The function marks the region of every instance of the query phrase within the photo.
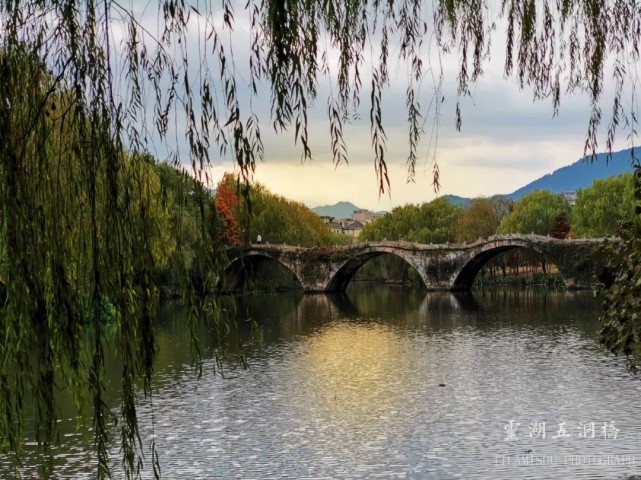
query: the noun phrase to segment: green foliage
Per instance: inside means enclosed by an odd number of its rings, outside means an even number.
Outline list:
[[[92,411],[98,479],[109,475],[107,452],[115,417],[104,400],[106,387],[103,376],[105,342],[116,346],[123,368],[119,422],[121,446],[126,470],[133,472],[137,463],[138,428],[135,407],[140,386],[149,395],[156,349],[153,326],[162,272],[174,268],[173,260],[182,249],[174,228],[174,196],[163,188],[158,167],[149,155],[126,152],[115,135],[104,102],[89,103],[82,88],[68,88],[50,74],[36,56],[15,45],[8,45],[0,56],[0,97],[13,100],[0,105],[0,211],[3,217],[0,229],[2,255],[3,307],[0,311],[0,411],[0,439],[5,451],[20,452],[25,398],[33,397],[35,405],[36,438],[45,450],[55,437],[57,409],[54,388],[69,389],[80,412]]]
[[[302,204],[272,193],[264,186],[258,183],[252,184],[244,184],[236,177],[232,175],[226,175],[217,186],[217,194],[214,201],[218,199],[224,185],[226,194],[232,191],[236,198],[235,204],[230,212],[240,229],[239,235],[244,243],[256,242],[259,234],[263,243],[284,244],[305,247],[325,247],[345,244],[350,241],[347,236],[334,234],[326,223],[317,215],[308,208]]]
[[[474,288],[493,288],[505,286],[534,287],[540,287],[545,289],[560,290],[565,289],[565,281],[561,275],[539,272],[537,272],[532,275],[496,275],[492,276],[479,274],[476,278],[473,285]]]
[[[380,190],[388,186],[382,104],[383,89],[389,84],[389,63],[400,60],[409,66],[405,100],[408,116],[408,177],[414,177],[417,144],[422,132],[422,118],[431,115],[437,125],[440,114],[445,80],[442,69],[425,69],[421,46],[442,54],[449,53],[458,60],[457,95],[454,110],[456,127],[462,128],[461,99],[469,95],[492,59],[490,46],[500,30],[499,41],[504,48],[504,76],[515,78],[521,87],[531,89],[535,100],[551,101],[554,113],[558,112],[563,94],[586,93],[592,106],[585,143],[585,151],[596,152],[598,128],[604,116],[600,104],[607,69],[614,80],[615,90],[605,144],[610,151],[618,127],[635,123],[635,106],[628,107],[622,96],[636,82],[628,76],[629,67],[639,60],[638,5],[632,1],[592,2],[577,0],[535,2],[528,0],[500,2],[501,8],[488,1],[461,1],[441,0],[427,6],[418,0],[399,2],[348,2],[332,1],[285,4],[272,0],[261,4],[250,25],[264,25],[267,31],[258,33],[252,45],[252,86],[262,70],[272,83],[272,104],[276,127],[293,124],[305,156],[309,155],[306,107],[317,93],[318,75],[336,76],[327,103],[333,156],[336,163],[347,160],[343,123],[352,116],[351,105],[358,105],[362,86],[371,83],[360,76],[367,59],[372,59],[371,87],[367,93],[370,98],[371,140]],[[433,96],[426,102],[419,102],[419,90],[427,71],[434,73]],[[329,44],[338,54],[338,68],[326,64]],[[433,181],[438,186],[439,170],[435,165]],[[389,44],[401,46],[390,57]],[[264,71],[256,66],[264,58]]]
[[[501,221],[509,212],[511,204],[508,200],[502,197],[494,197],[490,198],[474,198],[471,203],[465,207],[456,219],[455,234],[455,240],[458,242],[467,242],[476,240],[479,238],[486,238],[497,233],[498,228]]]
[[[141,379],[144,391],[149,393],[155,348],[152,324],[157,296],[154,275],[174,246],[162,226],[168,219],[167,205],[159,200],[159,181],[145,157],[127,154],[112,135],[111,122],[101,105],[86,102],[82,89],[66,90],[47,72],[37,57],[10,43],[0,57],[0,97],[11,100],[0,105],[0,207],[3,216],[2,233],[6,255],[6,306],[0,313],[1,338],[0,397],[0,439],[9,451],[19,451],[25,395],[34,397],[38,441],[46,448],[54,437],[56,420],[55,387],[70,389],[79,408],[88,394],[91,399],[96,449],[98,454],[98,478],[108,474],[107,455],[110,412],[104,401],[103,363],[106,326],[114,314],[103,307],[107,303],[114,305],[119,319],[115,342],[123,361],[121,441],[125,459],[133,469],[137,435],[135,411],[137,379]]]
[[[609,350],[618,355],[626,355],[628,362],[628,366],[633,373],[637,374],[641,363],[641,271],[639,267],[641,263],[641,227],[638,220],[633,222],[624,222],[618,229],[619,240],[607,240],[603,250],[608,259],[608,263],[613,275],[613,282],[608,289],[600,289],[604,296],[604,313],[601,320],[606,323],[601,331],[601,341]]]
[[[596,180],[590,188],[579,190],[577,194],[577,200],[573,210],[574,232],[578,237],[604,237],[614,235],[619,221],[629,221],[634,216],[634,187],[632,174],[625,174],[600,180]]]
[[[446,243],[454,240],[454,227],[457,217],[461,211],[461,207],[453,205],[448,199],[440,198],[431,202],[420,205],[407,205],[395,208],[388,214],[366,225],[360,235],[359,240],[381,241],[385,239],[390,240],[402,240],[421,243]]]
[[[293,273],[287,268],[277,262],[266,261],[264,262],[249,262],[244,266],[246,276],[240,285],[237,293],[242,292],[243,294],[270,293],[285,291],[298,291],[302,294],[302,286]]]
[[[499,227],[499,232],[504,234],[511,233],[533,234],[545,235],[549,234],[553,229],[555,220],[559,215],[564,214],[568,215],[571,210],[570,206],[566,199],[560,194],[554,194],[547,191],[535,191],[525,195],[515,204],[512,212],[506,217],[502,221]]]
[[[255,184],[247,187],[248,191],[243,194],[238,213],[238,222],[241,226],[246,243],[256,242],[257,236],[261,236],[262,242],[278,244],[285,244],[304,247],[325,247],[343,244],[348,240],[342,235],[336,235],[330,229],[320,218],[308,208],[299,202],[292,201],[268,191],[263,185]]]
[[[608,261],[608,269],[601,278],[602,282],[599,292],[603,298],[604,313],[601,318],[604,325],[600,333],[600,342],[614,354],[626,356],[628,368],[633,374],[638,375],[641,364],[641,267],[641,189],[641,167],[635,165],[634,184],[634,200],[637,206],[633,217],[620,223],[617,229],[615,238],[605,240],[602,251]]]
[[[367,261],[355,274],[352,281],[371,281],[393,283],[400,283],[409,284],[413,286],[423,286],[423,282],[419,273],[404,260],[400,257],[390,254],[385,254]]]
[[[54,385],[71,390],[78,402],[90,396],[98,479],[108,476],[109,413],[104,394],[105,301],[114,305],[120,319],[117,345],[122,365],[120,419],[121,454],[127,477],[137,476],[141,460],[136,409],[136,382],[141,379],[144,392],[149,395],[155,354],[154,327],[159,267],[179,270],[184,296],[194,306],[195,277],[202,291],[225,267],[224,246],[218,234],[219,221],[200,183],[194,186],[197,216],[190,213],[185,196],[178,196],[178,216],[170,199],[162,203],[162,189],[143,157],[130,153],[147,151],[151,142],[172,145],[178,137],[187,139],[188,148],[170,153],[172,162],[188,161],[198,177],[210,163],[210,152],[232,158],[246,180],[264,155],[259,123],[251,99],[245,102],[236,78],[243,69],[233,52],[235,19],[242,13],[230,3],[197,5],[171,0],[158,2],[158,22],[146,22],[118,2],[78,2],[67,0],[0,2],[0,207],[6,305],[0,316],[0,438],[7,451],[20,451],[26,391],[34,396],[38,443],[46,447],[54,437],[56,414]],[[389,83],[389,62],[400,59],[409,65],[406,105],[408,116],[408,177],[413,177],[423,116],[440,117],[443,77],[437,74],[431,101],[420,102],[432,110],[421,110],[418,94],[426,74],[423,64],[424,39],[433,39],[438,52],[459,51],[458,96],[466,96],[482,74],[498,15],[507,22],[505,74],[532,88],[536,99],[551,98],[556,112],[562,92],[587,92],[593,105],[585,148],[595,150],[604,70],[611,65],[615,84],[614,109],[606,136],[609,149],[618,125],[634,123],[621,97],[630,79],[627,66],[639,61],[638,6],[633,2],[546,1],[536,10],[531,2],[512,2],[497,10],[482,2],[440,2],[428,9],[420,2],[286,2],[271,0],[245,5],[249,42],[248,75],[242,79],[255,99],[263,79],[270,86],[273,128],[292,129],[305,157],[310,157],[308,117],[322,75],[332,82],[327,107],[334,162],[348,161],[342,126],[356,111],[363,95],[369,97],[372,148],[380,191],[388,186],[382,96]],[[410,229],[390,225],[389,237],[428,242],[451,241],[456,208],[416,206]],[[208,298],[193,309],[220,318],[216,299]],[[195,20],[202,29],[198,48],[189,48]],[[370,80],[361,76],[366,58],[374,58]],[[310,241],[310,234],[295,230],[288,234],[302,243]],[[160,473],[153,444],[150,462],[157,477]],[[388,45],[396,40],[401,47],[391,59]],[[460,102],[455,103],[456,125],[461,126]],[[85,294],[91,316],[78,306]],[[168,221],[179,235],[165,235]],[[335,50],[338,54],[338,65],[327,63]],[[90,320],[91,336],[83,327]],[[377,54],[366,54],[370,44]],[[198,64],[195,76],[189,64]]]
[[[159,200],[166,205],[170,212],[169,217],[161,227],[168,233],[174,244],[174,249],[165,251],[169,258],[167,264],[160,272],[159,281],[161,285],[175,289],[179,287],[183,277],[190,275],[196,267],[196,262],[199,254],[205,247],[202,241],[202,230],[204,218],[213,213],[208,191],[192,177],[182,170],[163,162],[155,162],[154,170],[160,182]]]

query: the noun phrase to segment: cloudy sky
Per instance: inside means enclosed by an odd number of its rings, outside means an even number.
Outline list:
[[[311,206],[330,204],[343,200],[374,210],[387,210],[402,204],[427,202],[441,194],[455,194],[467,197],[511,192],[547,173],[574,162],[582,157],[589,116],[589,98],[579,95],[563,97],[559,116],[554,117],[551,102],[533,102],[531,89],[520,90],[515,80],[502,78],[504,55],[497,47],[492,53],[484,75],[472,89],[472,97],[462,99],[462,128],[459,133],[455,128],[457,54],[442,57],[444,80],[442,88],[443,99],[437,126],[437,147],[434,151],[434,137],[430,135],[435,121],[433,112],[426,112],[424,141],[420,144],[415,183],[407,183],[408,130],[405,110],[406,66],[395,61],[390,62],[390,86],[383,94],[383,121],[388,138],[386,155],[391,183],[390,193],[379,197],[369,126],[369,79],[364,79],[363,100],[359,119],[345,129],[344,135],[347,141],[349,165],[332,163],[328,121],[325,117],[327,82],[320,84],[321,93],[310,113],[310,140],[314,160],[301,163],[301,149],[294,144],[292,133],[276,134],[269,121],[269,95],[267,83],[252,104],[262,120],[262,134],[265,146],[265,162],[257,165],[254,180],[263,183],[272,191]],[[239,87],[241,97],[246,70],[249,29],[241,4],[236,4],[235,28],[230,37],[237,63]],[[159,24],[150,3],[134,3],[140,18],[152,31]],[[211,177],[219,180],[225,171],[234,171],[231,159],[212,157]],[[421,88],[419,101],[425,108],[430,102],[434,89],[428,74]],[[194,14],[189,40],[195,47],[204,30]],[[437,195],[432,185],[432,172],[434,155],[440,170],[441,189]],[[603,97],[604,124],[608,124],[610,108],[608,87]],[[620,132],[615,149],[627,148],[626,132]],[[492,44],[500,47],[503,38],[500,27]],[[437,63],[425,48],[424,65]],[[391,58],[398,57],[398,43],[390,45]],[[605,145],[605,136],[602,132],[599,145]],[[156,155],[163,157],[163,149],[159,148]],[[183,141],[177,133],[177,143]]]

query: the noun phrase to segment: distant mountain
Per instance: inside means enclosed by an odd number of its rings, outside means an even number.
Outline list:
[[[590,187],[595,180],[609,177],[632,171],[631,160],[631,149],[613,152],[609,161],[606,153],[597,154],[593,161],[589,156],[581,159],[565,167],[555,170],[552,174],[547,174],[515,191],[504,196],[515,201],[519,199],[525,194],[535,190],[545,190],[555,193],[560,193]],[[457,205],[465,205],[473,199],[452,195],[442,196]],[[641,152],[635,152],[635,158],[641,159]]]
[[[632,171],[631,160],[631,149],[613,152],[609,160],[606,153],[597,154],[593,161],[588,157],[583,158],[568,166],[563,167],[528,184],[507,196],[513,200],[517,200],[525,194],[535,190],[546,190],[556,193],[590,187],[595,180]],[[641,158],[639,152],[635,150],[635,158]]]
[[[359,210],[360,208],[350,202],[341,201],[333,205],[318,206],[310,209],[315,213],[320,216],[329,216],[337,218],[350,218],[354,210]]]
[[[443,196],[439,198],[443,198],[449,200],[452,204],[456,205],[460,205],[464,206],[470,203],[472,199],[453,195],[443,195]]]
[[[609,160],[606,153],[597,154],[593,161],[587,156],[567,166],[556,170],[550,174],[545,175],[515,191],[504,196],[515,201],[519,199],[525,194],[535,190],[546,190],[557,193],[591,187],[594,180],[608,177],[632,171],[631,160],[631,149],[613,152]],[[350,218],[353,211],[361,209],[350,202],[342,202],[332,205],[320,206],[310,209],[321,216],[331,216],[337,218]],[[442,195],[456,205],[465,205],[471,202],[471,198],[462,197],[454,195]],[[641,159],[641,150],[635,153],[635,158]],[[376,212],[383,214],[388,212]]]

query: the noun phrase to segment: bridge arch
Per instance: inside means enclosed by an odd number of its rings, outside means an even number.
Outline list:
[[[603,239],[573,239],[561,240],[538,235],[520,235],[498,235],[469,244],[456,244],[428,245],[397,241],[367,242],[341,247],[305,248],[285,245],[253,244],[227,249],[227,256],[230,261],[227,271],[229,289],[238,289],[244,280],[243,276],[251,273],[251,266],[270,261],[276,261],[293,273],[295,279],[306,292],[343,291],[353,276],[367,261],[384,254],[391,254],[400,258],[416,270],[428,290],[469,290],[477,274],[490,259],[506,251],[521,248],[536,252],[539,256],[557,267],[568,288],[590,288],[605,264],[598,251]],[[225,281],[221,278],[219,291],[226,290]]]
[[[233,257],[225,270],[225,278],[222,283],[219,281],[219,290],[230,292],[234,292],[241,291],[249,279],[254,277],[255,271],[265,265],[271,263],[276,264],[288,271],[295,280],[299,287],[304,288],[301,280],[294,267],[287,262],[266,252],[256,251],[258,252],[247,252]]]
[[[425,279],[421,270],[415,263],[409,255],[404,255],[396,249],[391,249],[383,247],[373,248],[355,254],[340,265],[331,275],[325,289],[327,291],[340,292],[344,292],[356,273],[364,264],[373,259],[385,255],[392,255],[402,260],[410,267],[414,268],[418,273],[424,286],[426,285]]]
[[[461,266],[454,274],[451,289],[453,291],[469,291],[482,268],[492,259],[504,253],[515,250],[520,249],[533,252],[546,261],[556,266],[566,283],[566,277],[557,258],[548,252],[544,252],[537,248],[535,244],[521,240],[513,240],[515,241],[489,242],[485,244],[479,249],[473,250],[464,260]]]

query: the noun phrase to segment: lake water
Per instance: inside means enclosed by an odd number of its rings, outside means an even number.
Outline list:
[[[254,319],[261,338],[246,349],[249,366],[246,370],[230,359],[217,366],[207,342],[207,329],[202,330],[205,356],[202,379],[194,374],[183,312],[176,306],[166,307],[158,336],[159,350],[153,407],[143,401],[139,411],[144,448],[154,438],[159,453],[163,479],[250,478],[439,478],[533,478],[633,478],[641,473],[641,383],[628,375],[623,361],[604,352],[597,344],[599,305],[590,292],[545,292],[509,290],[457,295],[446,293],[418,293],[395,287],[358,286],[344,295],[277,295],[235,299],[237,317]],[[89,440],[73,428],[75,419],[61,421],[61,446],[54,448],[54,478],[91,478],[93,463]],[[39,458],[29,444],[21,471],[26,478],[36,478]],[[114,478],[122,478],[117,438],[112,449]],[[114,386],[120,371],[115,363],[109,369]],[[0,478],[10,476],[6,460],[0,467]],[[244,323],[238,338],[248,338],[249,324]],[[150,478],[152,473],[145,469],[142,478]]]

